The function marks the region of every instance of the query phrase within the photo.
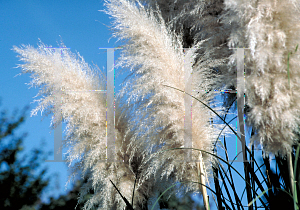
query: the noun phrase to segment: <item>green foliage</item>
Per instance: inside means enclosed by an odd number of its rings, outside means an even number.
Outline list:
[[[232,174],[234,168],[230,167],[227,170],[218,160],[216,165],[214,167],[214,182],[218,209],[244,209],[247,207],[250,209],[292,209],[300,206],[297,202],[299,199],[300,187],[299,183],[300,179],[300,171],[298,166],[299,162],[299,153],[296,153],[298,144],[294,144],[291,154],[292,163],[291,166],[294,172],[294,179],[296,192],[293,199],[293,194],[289,164],[288,155],[285,156],[275,155],[272,162],[269,156],[265,155],[263,152],[255,154],[254,146],[252,146],[251,151],[244,145],[246,151],[245,156],[250,162],[244,162],[244,178],[245,184],[243,187],[244,191],[241,195],[237,192],[242,186],[236,186]],[[226,160],[227,160],[226,164],[230,164],[228,157],[226,142],[224,137],[224,145]],[[248,206],[242,203],[243,194],[246,193],[248,202]],[[255,131],[253,128],[251,135],[255,135]],[[300,134],[297,134],[299,145]],[[259,164],[260,161],[263,164]]]
[[[205,209],[204,207],[196,203],[195,202],[191,197],[191,193],[189,193],[185,195],[183,196],[185,197],[179,198],[174,195],[172,195],[168,200],[166,197],[162,196],[162,199],[159,200],[159,205],[161,209],[187,210],[195,209],[196,210],[201,210]]]
[[[31,155],[26,154],[19,158],[19,154],[23,149],[22,142],[26,135],[18,136],[15,135],[15,131],[24,121],[27,108],[25,108],[22,114],[16,119],[10,117],[8,119],[6,111],[2,111],[0,115],[0,190],[0,209],[9,210],[18,210],[16,209],[28,210],[35,209],[34,207],[39,203],[41,194],[45,189],[49,183],[49,179],[44,179],[46,169],[42,169],[38,174],[37,172],[40,168],[40,163],[43,158],[41,150],[36,149],[32,151]],[[13,115],[17,115],[17,111]],[[10,143],[5,143],[7,141]]]
[[[51,197],[49,203],[44,203],[39,206],[39,210],[53,210],[51,209],[60,210],[73,210],[75,209],[80,210],[78,209],[83,209],[84,206],[84,202],[80,203],[78,203],[78,197],[82,186],[84,182],[85,181],[79,180],[75,183],[75,184],[72,190],[70,191],[65,195],[61,195],[57,198]],[[87,201],[89,199],[89,195],[86,195],[86,197],[85,201]]]

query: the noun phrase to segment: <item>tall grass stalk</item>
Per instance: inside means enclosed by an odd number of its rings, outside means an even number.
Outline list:
[[[206,209],[207,210],[209,210],[210,209],[209,204],[209,199],[206,188],[206,178],[205,173],[204,166],[202,158],[202,154],[203,153],[199,152],[199,163],[197,163],[198,170],[199,182],[201,185],[199,183],[199,190],[200,188],[203,196],[203,202]]]

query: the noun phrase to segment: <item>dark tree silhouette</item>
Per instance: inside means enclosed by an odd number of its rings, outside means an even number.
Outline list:
[[[41,169],[40,164],[44,157],[41,150],[35,149],[29,154],[24,154],[20,157],[20,153],[23,149],[22,142],[26,135],[16,136],[15,131],[24,121],[27,109],[27,106],[19,116],[17,111],[13,112],[13,117],[8,117],[7,111],[1,111],[0,116],[0,190],[0,209],[9,210],[15,210],[20,209],[24,210],[35,209],[35,206],[41,202],[40,198],[41,194],[46,188],[49,182],[49,179],[45,179],[46,168]],[[14,118],[18,115],[17,119]]]

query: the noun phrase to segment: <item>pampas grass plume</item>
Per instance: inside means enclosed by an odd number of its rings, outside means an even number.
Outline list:
[[[103,162],[106,158],[106,94],[97,92],[94,90],[105,90],[105,78],[104,76],[97,80],[98,76],[82,58],[73,54],[66,50],[60,52],[59,48],[55,51],[42,43],[40,43],[37,49],[30,46],[14,47],[14,51],[18,53],[23,64],[18,66],[23,69],[23,73],[31,73],[32,80],[30,85],[40,87],[40,91],[38,95],[43,97],[38,100],[38,106],[32,112],[33,116],[39,111],[43,112],[45,109],[49,113],[53,113],[52,123],[54,127],[58,125],[62,119],[67,123],[65,145],[69,148],[67,157],[73,172],[70,179],[81,171],[83,177],[88,176],[88,182],[83,185],[80,198],[83,199],[90,189],[93,189],[95,193],[85,204],[85,209],[89,209],[98,206],[99,209],[104,209],[114,208],[123,209],[125,206],[124,202],[120,197],[115,195],[115,189],[109,180],[113,181],[121,191],[131,199],[132,192],[137,171],[137,169],[133,170],[128,165],[130,150],[128,150],[131,133],[127,131],[127,119],[121,116],[120,107],[116,106],[116,125],[115,127],[117,152],[118,160],[125,160],[121,163],[109,163]],[[138,187],[135,194],[139,203],[145,202],[144,192],[147,192],[143,185]],[[61,119],[54,118],[57,111],[61,111]],[[132,164],[139,165],[139,161],[138,156],[134,156],[135,160]],[[60,90],[60,98],[58,101],[57,96]]]
[[[231,15],[229,18],[234,22],[239,19],[240,30],[243,30],[243,37],[235,31],[233,31],[231,37],[239,37],[237,42],[231,39],[232,43],[238,44],[239,42],[246,45],[238,47],[249,47],[250,49],[245,56],[247,69],[246,76],[246,92],[247,102],[251,110],[248,116],[248,125],[253,126],[258,133],[252,137],[252,141],[261,144],[266,154],[279,154],[283,156],[291,151],[296,137],[296,133],[298,132],[300,103],[299,90],[299,67],[300,57],[298,53],[292,55],[289,62],[290,80],[289,84],[287,72],[287,60],[289,52],[294,52],[296,45],[300,43],[299,2],[294,0],[282,1],[272,0],[260,1],[225,0],[225,4]]]
[[[210,81],[206,76],[210,74],[200,67],[195,65],[195,57],[197,50],[203,42],[197,43],[192,47],[196,49],[188,49],[184,54],[182,43],[182,37],[176,35],[165,23],[159,11],[149,8],[145,8],[139,1],[115,0],[106,1],[107,8],[106,13],[113,17],[114,32],[114,36],[122,40],[126,40],[118,66],[124,68],[130,68],[130,79],[122,90],[121,95],[128,93],[128,98],[127,102],[135,105],[135,115],[140,117],[132,120],[141,122],[137,132],[138,136],[133,140],[145,146],[144,156],[150,156],[155,152],[166,149],[184,147],[184,129],[185,107],[184,100],[185,94],[179,91],[166,86],[170,86],[182,90],[186,90],[185,82],[187,80],[193,90],[198,90],[209,89],[214,81]],[[175,150],[163,153],[159,156],[151,159],[143,172],[145,178],[154,177],[156,181],[160,179],[169,180],[175,177],[174,181],[183,181],[188,180],[198,181],[198,176],[196,163],[181,163],[184,159],[185,150]],[[193,114],[192,130],[193,142],[193,147],[199,149],[211,152],[213,143],[217,136],[216,134],[218,129],[214,129],[209,125],[210,117],[209,110],[196,100],[192,100]],[[198,93],[190,93],[201,100],[205,103],[210,104],[212,97],[212,93],[204,95],[202,91]],[[212,160],[211,156],[203,153],[204,163],[207,175],[210,170]],[[199,190],[197,184],[187,184],[187,190]],[[199,160],[199,152],[193,152],[193,160]],[[165,190],[165,186],[156,186],[161,190]],[[185,76],[185,71],[188,71],[188,77]],[[190,113],[186,113],[186,117],[190,117]]]

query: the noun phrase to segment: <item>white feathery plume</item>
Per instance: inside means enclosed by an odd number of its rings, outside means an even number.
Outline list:
[[[298,44],[300,44],[299,1],[291,0],[284,1],[270,0],[259,0],[255,1],[237,0],[225,0],[225,5],[228,10],[227,21],[238,25],[239,30],[232,30],[231,39],[232,46],[250,48],[250,50],[246,50],[245,63],[247,68],[246,77],[246,97],[250,110],[247,120],[247,124],[254,127],[257,133],[251,140],[261,144],[266,154],[278,154],[283,156],[291,151],[295,138],[295,132],[299,132],[298,128],[299,122],[300,98],[298,93],[300,89],[299,76],[300,57],[298,53],[293,53],[289,60],[289,68],[290,80],[289,82],[287,66],[289,52],[293,52]]]
[[[235,69],[228,70],[228,64],[229,58],[232,53],[232,50],[228,49],[227,43],[231,30],[235,30],[234,25],[224,24],[223,20],[225,11],[225,5],[223,4],[223,0],[180,0],[176,1],[166,0],[167,1],[161,0],[156,1],[152,0],[144,0],[149,7],[160,10],[164,20],[169,27],[178,34],[182,33],[182,42],[184,47],[187,48],[192,47],[192,44],[206,40],[201,46],[201,50],[198,50],[196,54],[196,61],[201,60],[201,68],[213,69],[210,76],[216,75],[222,75],[222,77],[215,77],[214,82],[213,89],[219,89],[236,87],[236,73]]]
[[[23,73],[31,73],[32,80],[30,84],[41,87],[39,94],[44,97],[38,100],[39,104],[32,114],[37,114],[37,112],[47,109],[49,113],[55,114],[60,107],[62,118],[67,122],[65,144],[69,148],[67,157],[70,164],[75,163],[72,167],[74,175],[81,170],[83,175],[90,175],[87,183],[85,184],[81,193],[81,200],[91,188],[95,192],[85,205],[85,209],[89,209],[96,205],[100,209],[110,209],[112,208],[123,209],[125,204],[110,182],[111,179],[130,202],[136,175],[139,175],[139,167],[142,157],[136,151],[134,156],[128,146],[132,135],[127,129],[127,119],[121,116],[120,107],[116,106],[116,113],[115,138],[118,160],[125,160],[121,163],[107,163],[103,162],[106,158],[106,95],[92,90],[104,90],[106,80],[103,76],[100,80],[97,80],[97,76],[88,65],[84,61],[79,55],[79,59],[73,54],[65,50],[61,52],[55,51],[41,43],[37,49],[30,46],[14,47],[14,49],[25,63],[18,66],[23,69]],[[142,188],[147,184],[145,181],[144,185],[137,188],[135,193],[135,197],[139,204],[145,203],[146,196],[148,192],[148,188]],[[56,127],[61,121],[61,119],[55,119],[53,115],[52,124]],[[132,155],[131,165],[129,165],[129,155]],[[61,99],[57,100],[58,90],[60,94]]]
[[[107,9],[106,13],[110,15],[114,18],[114,27],[115,31],[114,36],[127,41],[123,48],[122,54],[118,65],[124,68],[129,67],[131,70],[131,77],[129,81],[123,88],[121,95],[125,95],[125,91],[129,95],[128,102],[136,106],[134,116],[138,116],[138,119],[132,118],[139,123],[139,130],[135,131],[138,135],[131,140],[137,142],[135,145],[144,145],[145,149],[144,153],[146,157],[159,150],[174,148],[183,147],[184,143],[184,122],[185,114],[184,93],[166,86],[165,85],[177,88],[181,90],[185,90],[185,83],[186,79],[184,70],[189,71],[189,82],[191,89],[196,90],[210,89],[213,82],[205,77],[211,73],[208,72],[199,65],[197,69],[193,68],[196,50],[190,49],[184,55],[181,36],[176,36],[166,25],[159,11],[147,10],[140,2],[136,1],[120,0],[111,0],[106,2]],[[176,181],[198,181],[197,165],[194,163],[178,162],[184,160],[184,155],[186,150],[174,150],[163,153],[150,160],[144,172],[144,179],[154,176],[156,180],[165,177],[167,181],[169,177],[174,177]],[[199,102],[192,99],[193,115],[192,133],[193,139],[193,147],[202,150],[212,152],[213,141],[215,140],[218,133],[209,124],[209,110]],[[212,98],[212,93],[205,94],[201,91],[198,93],[190,93],[208,105]],[[209,172],[212,159],[210,155],[202,153],[206,170],[206,174]],[[187,190],[198,190],[198,185],[189,183]],[[193,151],[193,160],[199,160],[199,151]],[[164,186],[156,185],[157,189],[161,190],[165,190]],[[193,47],[201,47],[202,42]],[[143,179],[138,182],[143,182]]]

